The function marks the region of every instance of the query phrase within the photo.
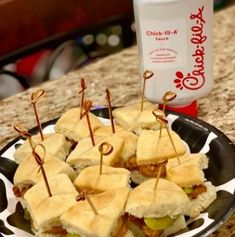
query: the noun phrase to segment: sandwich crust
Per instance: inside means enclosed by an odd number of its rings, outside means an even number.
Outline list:
[[[172,159],[169,160],[166,166],[167,179],[175,183],[181,187],[191,187],[194,185],[202,184],[203,183],[205,179],[203,169],[206,169],[208,166],[208,159],[206,155],[202,153],[196,153],[194,154],[184,154],[186,155],[180,157],[180,165],[176,158]]]
[[[65,160],[69,153],[71,149],[71,143],[67,141],[64,135],[62,134],[51,133],[49,134],[44,134],[44,141],[41,141],[41,139],[39,134],[32,136],[32,140],[34,145],[38,144],[42,144],[46,149],[47,153],[48,153],[55,156],[56,157],[61,160]],[[27,157],[32,154],[32,150],[28,140],[27,140],[18,148],[17,148],[13,155],[15,159],[16,163],[20,163]]]
[[[120,156],[123,162],[129,161],[128,160],[129,158],[135,156],[136,154],[137,146],[138,136],[132,132],[123,130],[118,132],[114,134],[124,140],[124,142],[121,154]]]
[[[76,107],[69,110],[64,113],[59,119],[55,125],[55,130],[57,133],[61,133],[65,135],[69,139],[77,142],[86,137],[90,137],[89,127],[88,129],[87,121],[85,115],[81,120],[80,117],[80,108]],[[93,132],[104,125],[102,123],[94,114],[90,113],[89,112],[90,121]]]
[[[141,218],[148,217],[152,217],[156,218],[165,216],[174,217],[181,214],[187,214],[189,207],[189,199],[183,190],[177,185],[167,180],[160,178],[156,190],[154,188],[157,179],[152,178],[142,183],[132,190],[131,191],[127,203],[126,208],[126,212],[136,217]]]
[[[103,165],[102,168],[102,173],[100,176],[100,166],[98,165],[96,166],[91,166],[84,169],[81,172],[75,180],[74,183],[75,187],[80,191],[85,189],[86,190],[92,190],[96,192],[102,192],[118,188],[127,187],[129,187],[130,179],[130,171],[126,169],[122,168],[114,168],[109,166]]]
[[[104,126],[97,129],[94,133],[94,135],[100,137],[104,137],[111,136],[113,134],[112,129],[113,128],[109,125],[110,126]],[[115,133],[122,131],[125,131],[124,128],[118,125],[115,125]]]
[[[79,146],[81,147],[81,144],[79,145],[79,142],[76,148],[70,155],[67,160],[67,162],[75,168],[81,170],[88,166],[97,165],[100,163],[100,157],[99,146],[104,142],[108,143],[108,144],[112,145],[113,149],[111,153],[105,156],[104,155],[103,163],[110,166],[114,166],[115,164],[119,162],[124,142],[125,141],[121,138],[114,135],[111,135],[113,136],[103,138],[94,146],[93,146],[89,149],[88,149],[84,152],[78,152],[78,154],[77,155],[78,147]]]
[[[43,181],[43,177],[41,172],[39,172],[39,166],[34,157],[32,156],[33,155],[29,156],[20,163],[14,175],[13,182],[14,180],[14,185],[18,186],[19,188],[22,187],[29,185],[34,185]],[[69,165],[62,161],[58,159],[54,156],[48,153],[47,153],[45,158],[44,161],[44,169],[48,178],[60,173],[63,173],[67,175],[72,180],[74,180],[76,176],[75,172]]]
[[[87,137],[78,142],[76,146],[72,152],[69,155],[66,161],[66,163],[67,163],[73,167],[76,168],[78,160],[79,157],[90,150],[93,146],[90,137]],[[96,144],[102,139],[100,138],[95,136],[94,139]]]
[[[160,131],[147,130],[142,132],[141,133],[138,139],[137,146],[137,152],[136,157],[137,155],[136,161],[138,166],[139,165],[156,164],[161,161],[165,159],[168,159],[173,158],[177,156],[171,143],[169,136],[162,136],[160,139],[159,136]],[[180,138],[174,131],[170,131],[171,136],[173,140],[178,156],[185,154],[186,150],[186,148],[184,144]]]
[[[111,237],[113,232],[116,228],[118,224],[120,219],[124,213],[125,204],[129,194],[129,188],[124,187],[116,189],[93,195],[90,195],[90,198],[94,205],[99,215],[95,215],[87,201],[87,200],[77,202],[77,203],[62,215],[60,219],[63,224],[64,228],[70,233],[76,233],[82,236],[91,237]]]
[[[133,105],[118,108],[113,111],[113,115],[117,124],[121,125],[121,126],[130,131],[132,131],[136,133],[136,134],[140,134],[141,131],[147,129],[151,129],[155,130],[159,129],[160,125],[156,120],[156,119],[152,114],[153,109],[156,109],[156,105],[153,104],[147,101],[145,101],[143,105],[143,111],[140,112],[141,104],[142,103],[138,103]]]
[[[124,143],[121,155],[122,160],[125,162],[131,157],[135,155],[136,153],[136,149],[138,137],[137,135],[130,131],[125,130],[121,127],[119,125],[115,125],[115,135],[124,139]],[[102,137],[107,137],[113,135],[111,126],[105,126],[101,128],[100,128],[95,131],[95,136]]]

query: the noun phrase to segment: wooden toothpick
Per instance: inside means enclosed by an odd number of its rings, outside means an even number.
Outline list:
[[[86,116],[88,127],[92,143],[93,146],[95,146],[95,142],[93,133],[91,124],[89,114],[90,110],[92,106],[92,101],[88,100],[85,100],[84,103],[84,111],[82,115],[83,116],[81,117]]]
[[[106,99],[108,103],[109,118],[110,119],[112,128],[112,132],[115,133],[114,119],[112,118],[114,118],[112,112],[111,98],[109,89],[106,89]]]
[[[87,192],[86,190],[82,190],[81,192],[76,199],[76,201],[87,200],[87,201],[95,215],[99,215],[99,214],[94,204],[87,193]]]
[[[43,176],[44,181],[48,192],[49,197],[53,196],[52,195],[49,184],[46,174],[43,164],[44,164],[44,159],[46,154],[46,150],[44,146],[41,144],[36,144],[34,148],[32,153],[36,161],[39,166],[39,171],[41,171]],[[38,146],[42,147],[44,151],[42,159],[41,157],[36,151],[36,147],[38,147]]]
[[[32,152],[34,148],[34,145],[32,139],[32,135],[24,128],[20,125],[14,125],[14,129],[23,137],[27,139],[30,145]]]
[[[154,74],[154,73],[148,70],[146,70],[143,74],[143,80],[144,80],[142,92],[141,101],[141,106],[140,110],[141,112],[143,111],[144,97],[146,85],[146,80],[150,79]]]
[[[80,82],[81,87],[81,91],[80,89],[79,94],[81,94],[80,101],[80,119],[82,119],[82,115],[83,111],[84,103],[85,89],[87,88],[85,82],[86,81],[82,78]]]
[[[42,142],[44,140],[43,131],[42,133],[42,128],[39,118],[36,106],[36,104],[43,95],[46,92],[42,89],[39,89],[37,90],[31,94],[31,103],[33,107],[35,116],[36,118],[36,120],[38,128],[41,138]]]
[[[100,176],[102,173],[103,157],[104,156],[111,154],[113,150],[113,146],[107,142],[103,142],[99,147],[100,157]]]
[[[164,116],[163,110],[162,112],[160,109],[154,109],[152,112],[152,113],[155,117],[158,122],[159,122],[157,118],[160,116]],[[159,140],[161,138],[162,134],[162,123],[160,123],[160,127]]]
[[[163,96],[162,98],[163,104],[163,109],[162,109],[164,114],[165,114],[166,104],[171,101],[175,99],[177,95],[175,95],[177,94],[171,91],[167,91]]]
[[[166,166],[166,165],[168,161],[169,160],[165,159],[161,161],[157,164],[159,167],[156,180],[154,187],[155,192],[156,190],[158,185],[162,170],[163,167]]]
[[[178,153],[177,152],[176,148],[171,135],[167,125],[168,123],[168,121],[165,117],[161,116],[157,116],[157,120],[159,123],[163,123],[162,124],[166,130],[171,143],[176,156],[179,164],[181,164]]]

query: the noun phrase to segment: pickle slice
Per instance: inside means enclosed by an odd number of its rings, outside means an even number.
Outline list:
[[[79,234],[71,233],[67,233],[66,237],[81,237]]]
[[[171,218],[168,216],[161,218],[144,218],[144,221],[147,226],[151,229],[154,230],[163,230],[167,228],[171,225],[173,224],[176,219],[177,218]]]
[[[188,194],[192,192],[193,190],[193,188],[191,187],[186,187],[182,188],[185,193]]]

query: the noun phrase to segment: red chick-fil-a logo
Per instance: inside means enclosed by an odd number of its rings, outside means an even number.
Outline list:
[[[195,46],[195,50],[191,57],[193,58],[195,63],[194,65],[194,69],[191,73],[187,73],[186,77],[181,71],[177,71],[176,73],[176,77],[177,77],[174,81],[175,85],[176,83],[176,88],[180,89],[181,90],[184,88],[191,90],[195,90],[199,89],[203,86],[205,82],[204,61],[205,52],[204,43],[207,39],[207,36],[203,34],[203,30],[206,23],[205,19],[203,18],[203,14],[204,6],[200,7],[202,8],[198,8],[198,12],[195,14],[191,14],[190,16],[190,20],[194,20],[196,24],[191,27],[192,36],[191,41],[191,43]]]

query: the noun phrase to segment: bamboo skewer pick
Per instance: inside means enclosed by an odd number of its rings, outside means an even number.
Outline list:
[[[95,206],[91,200],[88,194],[86,193],[85,192],[85,197],[92,209],[95,215],[98,215],[99,214],[96,208],[95,207]]]
[[[85,191],[84,189],[78,196],[76,200],[77,201],[85,200],[85,198],[93,211],[95,215],[99,215],[99,214],[94,204],[87,193],[86,189]]]
[[[156,180],[154,187],[155,192],[156,190],[158,185],[162,170],[163,167],[166,166],[166,165],[168,161],[169,160],[165,159],[161,161],[158,163],[159,168]]]
[[[158,109],[154,109],[152,112],[152,113],[156,118],[157,122],[159,120],[157,119],[159,116],[163,116],[164,118],[164,114],[162,110]],[[159,140],[161,138],[162,132],[162,123],[160,123],[160,127]]]
[[[82,117],[85,116],[86,116],[87,120],[88,127],[92,143],[93,146],[95,146],[95,142],[93,133],[90,120],[89,113],[92,106],[92,102],[89,100],[85,100],[84,103],[84,114],[83,112]]]
[[[143,74],[143,78],[144,80],[142,92],[141,101],[141,107],[140,111],[142,112],[143,111],[144,97],[146,85],[146,80],[151,78],[154,74],[154,73],[148,70],[146,70]]]
[[[36,107],[36,104],[43,95],[46,92],[42,89],[39,89],[37,90],[31,94],[31,103],[33,107],[35,116],[41,138],[42,142],[44,140],[43,131],[42,133],[42,128],[39,118]]]
[[[38,165],[40,166],[39,171],[41,171],[43,176],[44,181],[48,192],[49,197],[52,197],[52,195],[49,185],[45,170],[43,165],[44,163],[44,159],[46,154],[46,150],[44,146],[42,144],[39,144],[35,145],[35,146],[33,150],[33,153],[32,153]],[[42,159],[39,154],[36,151],[36,147],[38,146],[42,147],[44,152],[43,157]]]
[[[31,137],[32,137],[30,133],[25,129],[19,125],[14,125],[14,128],[20,135],[28,140],[32,151],[33,151],[34,147],[33,142]]]
[[[166,104],[171,101],[175,99],[177,95],[173,92],[171,91],[167,91],[163,96],[162,98],[163,102],[163,109],[162,109],[164,114],[165,114]]]
[[[167,126],[168,122],[168,121],[165,117],[161,116],[157,116],[157,118],[156,118],[159,123],[162,123],[162,126],[163,124],[166,130],[170,140],[176,156],[179,164],[181,164],[178,153],[177,152],[176,148],[171,135],[169,130]]]
[[[115,129],[113,117],[112,112],[111,98],[109,89],[106,89],[106,99],[108,103],[109,118],[111,122],[112,130],[113,133],[115,133]]]
[[[112,153],[113,149],[113,146],[110,144],[106,142],[104,142],[99,146],[100,158],[100,176],[102,173],[103,157],[104,155],[108,155]]]
[[[85,89],[87,88],[85,82],[86,81],[82,78],[80,82],[81,84],[81,91],[80,89],[79,94],[81,94],[80,103],[80,119],[82,119],[82,115],[83,111],[84,103]]]

